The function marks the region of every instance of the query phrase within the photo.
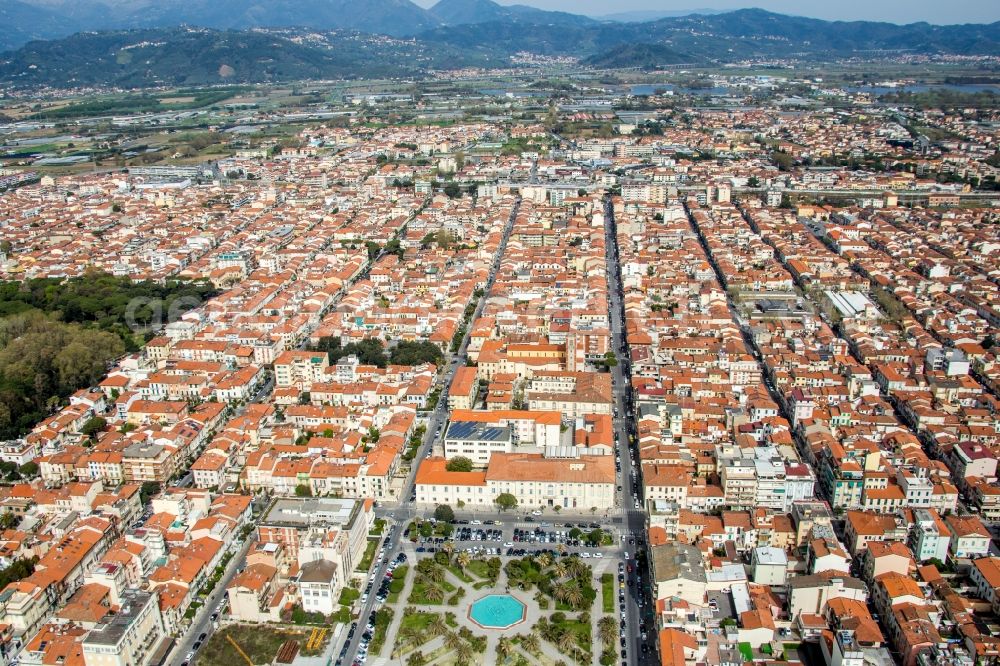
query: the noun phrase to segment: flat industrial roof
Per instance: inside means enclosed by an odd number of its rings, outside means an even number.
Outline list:
[[[334,525],[349,525],[352,521],[361,500],[331,498],[327,497],[301,498],[282,497],[275,499],[265,513],[261,521],[261,525],[281,525],[299,527],[306,527],[317,524]]]

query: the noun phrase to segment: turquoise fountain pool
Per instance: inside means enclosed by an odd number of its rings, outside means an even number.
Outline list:
[[[472,621],[485,628],[498,629],[505,629],[524,621],[526,608],[524,604],[512,596],[496,594],[484,597],[474,602],[469,611],[469,616]]]

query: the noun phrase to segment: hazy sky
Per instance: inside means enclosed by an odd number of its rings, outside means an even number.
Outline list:
[[[682,10],[704,8],[727,10],[749,7],[757,7],[781,13],[835,20],[873,20],[906,23],[921,21],[942,24],[965,23],[987,23],[1000,21],[1000,0],[745,0],[618,0],[611,2],[604,0],[496,0],[501,4],[524,4],[545,9],[560,10],[595,16],[634,10]],[[435,0],[414,0],[424,7],[433,5]]]

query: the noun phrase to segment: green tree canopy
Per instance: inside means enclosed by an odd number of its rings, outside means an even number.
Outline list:
[[[158,482],[148,481],[143,483],[140,489],[140,499],[142,504],[144,505],[153,497],[159,494],[162,488]]]
[[[794,159],[791,154],[781,151],[774,151],[772,154],[772,160],[781,171],[789,171],[794,164]]]
[[[51,408],[78,389],[96,384],[105,374],[108,364],[123,353],[125,346],[119,337],[112,333],[81,324],[69,324],[54,320],[36,310],[0,319],[0,439],[8,439],[20,436],[50,412]]]
[[[400,341],[393,347],[389,357],[389,363],[396,365],[419,365],[423,363],[432,363],[439,366],[443,363],[444,357],[440,347],[429,341]]]
[[[436,520],[450,523],[455,520],[455,514],[452,508],[446,504],[440,504],[435,508],[434,516]]]
[[[36,556],[29,559],[25,558],[15,560],[7,567],[0,571],[0,589],[5,588],[9,583],[21,580],[31,575],[34,571],[38,558]]]
[[[21,522],[21,516],[11,511],[4,511],[0,517],[0,529],[11,529],[16,527]]]
[[[509,493],[501,493],[495,498],[494,502],[500,510],[504,511],[511,510],[517,507],[518,503],[516,497]]]
[[[330,364],[334,364],[342,358],[352,355],[357,356],[361,364],[372,365],[383,368],[389,363],[382,342],[375,338],[368,338],[356,343],[352,343],[342,346],[340,336],[323,336],[311,350],[316,351],[322,351],[327,352]]]
[[[446,465],[446,471],[457,472],[470,472],[473,468],[473,464],[470,458],[460,456],[449,459]]]
[[[99,416],[94,416],[87,420],[81,428],[80,433],[95,441],[97,434],[103,431],[107,426],[107,420]]]

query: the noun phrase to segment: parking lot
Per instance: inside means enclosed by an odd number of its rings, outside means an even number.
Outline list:
[[[735,611],[730,594],[722,591],[712,591],[707,593],[709,600],[709,606],[719,620],[727,618],[737,619]]]
[[[541,523],[534,525],[526,522],[513,525],[505,525],[497,521],[456,521],[453,533],[448,536],[417,537],[413,542],[416,553],[434,553],[443,548],[446,543],[451,543],[454,551],[464,550],[474,554],[499,555],[523,555],[550,548],[568,554],[576,554],[583,558],[611,556],[611,551],[641,544],[644,539],[619,534],[617,530],[601,526],[597,523]]]

